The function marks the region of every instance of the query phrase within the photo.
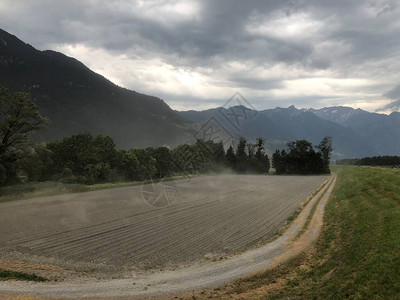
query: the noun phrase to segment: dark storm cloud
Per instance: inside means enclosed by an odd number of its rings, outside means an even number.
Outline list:
[[[388,98],[393,99],[400,98],[400,84],[398,85],[392,89],[385,93],[385,96]]]
[[[115,0],[111,1],[76,1],[47,0],[25,1],[3,0],[0,4],[0,27],[14,34],[40,49],[45,49],[62,44],[80,44],[97,49],[103,49],[114,55],[124,55],[130,58],[150,59],[157,58],[175,67],[196,68],[211,68],[232,88],[243,88],[258,91],[284,87],[285,76],[292,78],[319,77],[316,72],[325,71],[342,78],[361,78],[379,82],[389,70],[384,65],[396,65],[392,58],[400,56],[400,21],[399,0],[366,1],[362,0],[311,1],[301,0],[277,1],[198,1],[194,3],[193,13],[181,14],[161,7],[173,7],[177,1],[146,1],[144,7],[132,1]],[[275,79],[267,81],[255,74],[228,74],[224,70],[225,63],[234,61],[257,67],[280,65],[287,67],[287,73],[282,73]],[[319,104],[327,95],[309,95]],[[384,86],[375,88],[375,94],[384,94]],[[140,90],[142,86],[137,81],[137,85],[128,87]],[[394,78],[396,70],[391,70],[390,78]],[[309,101],[304,100],[302,105],[309,105]],[[293,75],[291,67],[296,69],[297,73]],[[177,100],[183,95],[175,95]],[[182,2],[190,6],[191,2]]]
[[[229,59],[239,59],[244,57],[262,61],[296,62],[313,55],[313,45],[308,41],[294,41],[290,39],[266,37],[246,32],[245,27],[251,14],[255,13],[267,16],[276,11],[284,13],[289,16],[293,13],[305,11],[322,21],[334,15],[340,17],[337,24],[331,24],[335,28],[325,33],[334,40],[347,41],[353,46],[354,52],[352,56],[366,59],[381,54],[382,49],[387,53],[399,43],[400,35],[384,31],[386,24],[385,18],[390,18],[390,14],[397,6],[395,1],[375,7],[377,18],[367,19],[360,11],[360,7],[365,5],[366,1],[208,1],[200,2],[199,21],[188,20],[179,23],[171,28],[151,19],[141,18],[140,13],[129,13],[118,9],[118,0],[113,7],[113,1],[102,2],[96,1],[50,1],[40,0],[27,2],[19,5],[5,1],[8,5],[1,15],[1,25],[19,34],[25,39],[42,48],[55,43],[88,43],[96,47],[103,47],[112,51],[125,51],[139,46],[161,55],[174,54],[187,60],[188,65],[194,59],[202,58],[207,65],[207,58],[217,55],[222,55]],[[374,7],[371,3],[370,8]]]
[[[396,111],[400,110],[400,99],[398,99],[376,110],[378,112],[395,111]]]
[[[246,77],[245,74],[241,74],[243,75],[237,75],[228,77],[228,80],[235,84],[236,87],[241,88],[249,88],[259,90],[269,90],[283,87],[281,81],[279,80],[271,80],[254,77]]]
[[[113,8],[112,1],[107,1],[108,5],[102,5],[97,1],[49,1],[40,0],[26,3],[22,6],[13,8],[11,1],[1,16],[0,24],[3,28],[8,29],[38,47],[43,49],[57,43],[64,43],[68,44],[83,43],[96,47],[103,47],[114,52],[122,52],[129,55],[129,50],[139,47],[144,49],[150,55],[157,53],[162,56],[167,55],[176,55],[184,63],[191,65],[192,60],[207,65],[210,57],[221,55],[226,59],[239,59],[252,57],[252,59],[293,62],[311,54],[311,49],[309,45],[296,43],[269,37],[252,36],[246,31],[245,26],[250,14],[254,12],[267,15],[276,9],[283,10],[286,6],[286,2],[268,1],[253,1],[249,2],[237,1],[208,1],[200,2],[200,12],[199,21],[188,20],[171,27],[152,19],[141,18],[140,14],[130,13],[118,10],[117,6]],[[29,20],[21,24],[18,20]]]
[[[400,84],[399,84],[392,89],[385,93],[384,96],[390,99],[396,99],[383,107],[377,109],[376,111],[391,111],[400,110]]]

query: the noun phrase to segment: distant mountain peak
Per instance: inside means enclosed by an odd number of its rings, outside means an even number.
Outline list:
[[[217,108],[220,109],[231,109],[245,111],[256,111],[244,105],[234,105],[236,106],[223,107]]]

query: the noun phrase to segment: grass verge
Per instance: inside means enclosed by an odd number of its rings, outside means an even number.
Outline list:
[[[317,243],[313,259],[307,269],[297,268],[295,277],[287,281],[282,289],[264,296],[265,299],[309,298],[316,299],[343,299],[347,298],[366,299],[400,299],[400,171],[384,168],[356,167],[340,167],[335,170],[338,175],[337,183],[331,198],[327,205],[324,224],[322,234]]]
[[[20,280],[31,281],[42,282],[47,281],[49,280],[43,277],[39,276],[38,276],[34,274],[30,274],[22,272],[9,270],[1,269],[0,270],[0,280],[11,280],[9,279]]]

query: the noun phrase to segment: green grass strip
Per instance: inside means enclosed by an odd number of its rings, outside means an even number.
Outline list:
[[[302,235],[309,226],[309,225],[316,210],[321,200],[324,196],[329,188],[329,186],[319,197],[315,203],[314,204],[308,216],[307,217],[306,221],[303,226],[299,233],[297,234],[295,238],[297,238]]]
[[[31,281],[42,282],[47,281],[49,280],[43,277],[39,276],[38,276],[34,274],[30,274],[22,272],[9,270],[4,269],[0,269],[0,280],[11,280],[9,279],[20,280]]]
[[[400,299],[400,171],[395,169],[364,167],[337,167],[334,171],[338,174],[337,182],[330,199],[327,203],[321,235],[316,245],[316,249],[308,268],[294,267],[296,275],[289,279],[281,289],[264,295],[264,299]]]

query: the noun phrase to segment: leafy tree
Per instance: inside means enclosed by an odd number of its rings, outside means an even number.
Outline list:
[[[287,154],[284,149],[283,151],[276,150],[272,158],[272,164],[275,169],[277,174],[313,174],[330,173],[329,164],[331,152],[333,148],[331,138],[325,137],[317,147],[320,151],[316,152],[312,144],[305,140],[299,140],[287,143],[289,151]]]
[[[46,181],[51,179],[51,177],[54,173],[54,166],[52,158],[52,152],[43,144],[38,144],[29,148],[29,151],[26,151],[25,157],[22,161],[21,166],[22,171],[25,173],[29,181]]]
[[[173,166],[173,170],[178,173],[186,172],[190,172],[191,174],[194,170],[193,169],[193,156],[195,155],[194,150],[195,149],[191,146],[186,144],[183,144],[178,146],[171,151],[172,162]]]
[[[256,165],[256,169],[258,173],[268,173],[270,168],[270,163],[268,155],[265,152],[264,143],[265,145],[265,141],[262,137],[258,137],[256,141],[256,147],[257,149],[255,155]]]
[[[113,140],[108,136],[99,135],[95,136],[87,132],[65,138],[61,141],[48,143],[47,147],[52,153],[52,159],[54,163],[54,170],[56,174],[62,174],[63,170],[67,168],[71,170],[74,176],[81,176],[82,180],[88,183],[102,182],[107,180],[111,170],[116,167],[117,159],[117,153]]]
[[[295,142],[289,142],[288,144],[289,152],[287,156],[287,161],[288,173],[293,174],[301,174],[324,173],[324,168],[322,154],[319,152],[315,152],[313,145],[309,142],[305,140],[298,140]]]
[[[95,183],[111,181],[110,179],[111,169],[110,164],[107,162],[98,162],[100,163],[86,165],[84,170],[85,178],[85,183],[88,184],[95,184]]]
[[[285,150],[284,148],[281,152],[281,166],[283,173],[287,173],[288,171],[288,154]]]
[[[215,166],[214,169],[217,171],[221,169],[226,163],[225,156],[225,152],[224,145],[221,140],[221,142],[214,144],[213,150]]]
[[[153,178],[157,175],[156,172],[156,162],[155,158],[151,155],[149,151],[145,149],[132,149],[127,152],[132,152],[136,157],[138,161],[138,167],[137,172],[134,178],[139,181],[146,180]]]
[[[255,145],[251,143],[247,143],[247,159],[246,163],[247,163],[246,167],[246,171],[250,173],[258,173],[258,163],[255,157]]]
[[[330,137],[324,137],[323,139],[317,147],[320,151],[322,153],[323,163],[323,171],[326,173],[330,173],[330,171],[329,166],[331,157],[331,153],[333,150],[332,138]]]
[[[30,93],[9,93],[5,88],[0,86],[0,166],[1,171],[0,180],[0,184],[10,182],[16,178],[16,173],[18,169],[20,161],[24,156],[24,153],[30,141],[29,138],[34,132],[44,127],[47,122],[45,118],[40,115],[38,107],[31,101]]]
[[[130,150],[129,151],[123,150],[120,151],[121,157],[120,161],[118,165],[120,171],[128,181],[134,181],[141,176],[138,176],[140,163],[134,151]]]
[[[0,163],[0,184],[1,184],[6,181],[7,177],[7,171],[3,165],[4,164]]]
[[[243,137],[242,136],[239,140],[239,142],[236,151],[237,165],[236,169],[239,173],[243,173],[246,172],[248,163],[248,157],[246,151],[247,140]]]
[[[193,154],[190,159],[194,172],[205,172],[213,169],[215,164],[214,154],[215,148],[215,144],[212,140],[205,141],[198,138],[195,145],[192,146],[192,152]]]
[[[172,163],[172,158],[170,150],[166,147],[160,147],[155,149],[153,148],[147,148],[150,154],[155,160],[156,175],[160,178],[162,178],[170,174],[171,173]]]
[[[236,168],[237,160],[237,158],[232,146],[230,146],[227,151],[225,155],[225,157],[228,167],[229,167],[233,170],[237,169]]]
[[[280,175],[281,174],[287,174],[287,155],[285,150],[279,151],[281,150],[277,150],[273,153],[272,160],[272,165],[274,169],[275,167],[276,174]]]

